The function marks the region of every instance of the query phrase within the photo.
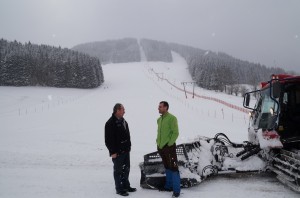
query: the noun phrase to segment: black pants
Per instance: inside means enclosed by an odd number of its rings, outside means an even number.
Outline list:
[[[115,187],[117,192],[119,192],[129,188],[130,186],[129,180],[130,164],[130,154],[128,151],[127,153],[123,153],[112,159],[112,160],[114,164],[113,170],[114,168],[114,173]]]
[[[165,169],[169,169],[173,171],[178,171],[178,164],[176,150],[176,144],[171,145],[173,146],[165,146],[161,149],[158,148],[158,151],[162,159]]]

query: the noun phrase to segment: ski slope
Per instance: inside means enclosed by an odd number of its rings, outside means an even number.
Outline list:
[[[186,99],[185,94],[159,79],[155,73],[159,73],[179,87],[183,81],[192,81],[187,69],[187,65],[183,58],[173,52],[174,63],[148,62],[103,65],[105,83],[99,88],[88,90],[33,87],[0,87],[0,197],[11,198],[20,197],[25,198],[40,197],[68,197],[72,198],[81,197],[120,197],[115,194],[112,172],[112,163],[104,143],[104,124],[111,115],[113,105],[118,102],[124,104],[126,112],[125,117],[129,124],[132,139],[131,166],[130,180],[132,186],[138,188],[137,192],[130,194],[130,197],[160,198],[171,197],[171,193],[140,189],[139,184],[140,176],[139,163],[143,161],[143,155],[156,150],[156,120],[159,116],[157,108],[160,101],[165,100],[170,103],[170,112],[177,116],[179,124],[180,134],[177,144],[190,140],[199,135],[211,137],[220,132],[226,133],[234,141],[240,141],[247,140],[248,115],[244,113],[209,100],[194,98],[190,95]],[[242,177],[234,177],[220,176],[209,179],[195,187],[182,190],[182,197],[228,197],[250,195],[257,197],[299,197],[299,195],[288,189],[276,180],[273,176],[268,174],[254,175]],[[197,88],[195,93],[218,98],[238,106],[242,106],[242,98]],[[192,86],[186,88],[192,91]]]

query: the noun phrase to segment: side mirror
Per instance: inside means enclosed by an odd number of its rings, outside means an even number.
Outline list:
[[[255,107],[250,107],[250,100],[251,94],[256,93],[261,91],[259,90],[255,90],[257,91],[248,92],[244,94],[243,106],[248,109],[250,109],[254,111],[255,109],[256,111]]]
[[[277,82],[272,83],[272,94],[274,98],[279,98],[280,97],[281,89],[281,85],[279,81],[275,81]]]
[[[249,107],[250,101],[250,94],[248,93],[246,93],[244,97],[245,102],[245,106]]]

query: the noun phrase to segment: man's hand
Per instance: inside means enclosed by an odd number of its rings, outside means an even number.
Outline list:
[[[117,157],[117,153],[112,154],[111,156],[113,159]]]

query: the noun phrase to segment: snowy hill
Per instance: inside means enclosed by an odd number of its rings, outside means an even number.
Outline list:
[[[247,114],[214,101],[201,98],[192,98],[190,94],[186,100],[184,93],[157,77],[161,75],[180,88],[182,81],[192,81],[187,69],[187,65],[183,58],[173,52],[173,63],[154,62],[148,62],[113,64],[103,66],[105,81],[101,87],[90,90],[31,87],[0,87],[0,197],[20,197],[24,198],[41,197],[120,197],[115,194],[112,172],[112,163],[104,143],[104,124],[111,115],[113,105],[118,102],[124,103],[126,111],[125,118],[129,124],[132,139],[131,166],[130,180],[133,186],[138,188],[138,192],[130,194],[130,197],[170,197],[171,193],[147,190],[139,188],[140,172],[138,165],[143,159],[144,154],[155,151],[156,125],[156,120],[159,116],[157,108],[160,101],[165,99],[170,105],[170,112],[178,117],[180,133],[178,143],[182,143],[199,135],[211,137],[220,132],[224,132],[234,141],[240,141],[247,140],[248,119]],[[182,191],[182,197],[223,197],[242,196],[250,193],[255,197],[298,197],[299,195],[287,189],[272,176],[264,175],[231,178],[222,176],[205,181],[201,185]],[[196,88],[195,92],[200,95],[218,98],[238,106],[242,106],[242,98]],[[192,87],[187,87],[188,91],[192,91]]]

